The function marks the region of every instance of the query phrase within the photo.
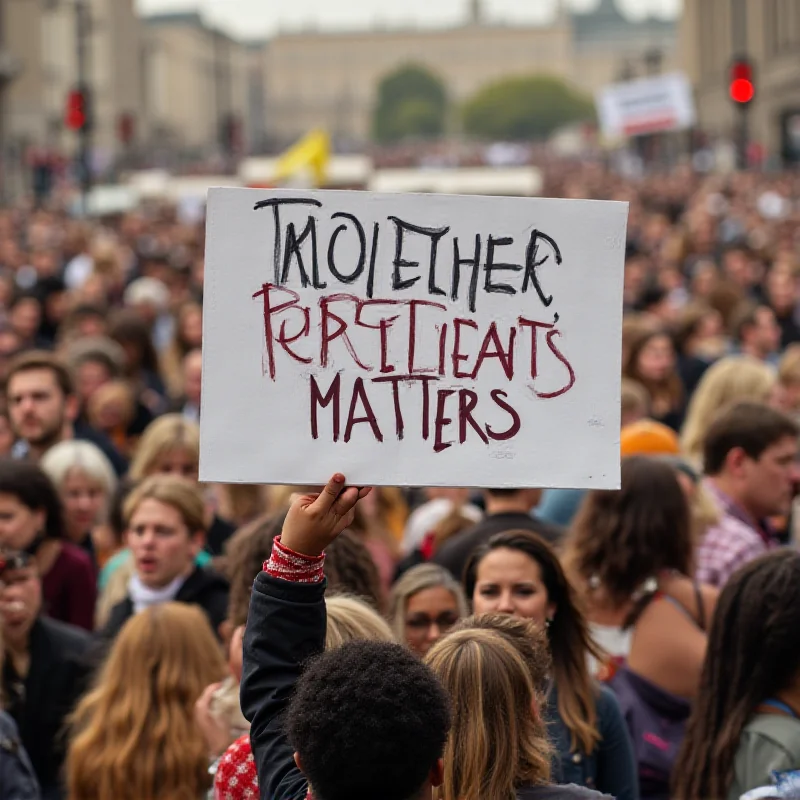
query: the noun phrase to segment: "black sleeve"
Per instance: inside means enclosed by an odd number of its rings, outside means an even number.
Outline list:
[[[294,763],[293,752],[285,733],[283,714],[305,661],[324,650],[326,619],[324,596],[325,582],[314,584],[294,583],[271,577],[262,571],[254,582],[244,641],[243,671],[240,696],[243,713],[251,723],[250,739],[257,767],[261,796],[273,800],[305,800],[308,789],[307,780]]]

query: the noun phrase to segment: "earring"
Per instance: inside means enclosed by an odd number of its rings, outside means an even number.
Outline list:
[[[545,622],[546,628],[550,628],[551,625],[553,621],[553,618],[549,617],[547,617]]]

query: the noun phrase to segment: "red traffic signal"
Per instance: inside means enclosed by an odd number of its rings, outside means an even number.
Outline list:
[[[742,105],[748,104],[754,99],[755,93],[755,87],[752,64],[746,59],[737,59],[733,63],[730,69],[729,78],[729,94],[732,101],[737,104]]]
[[[86,92],[78,89],[70,91],[67,100],[67,105],[65,115],[65,123],[68,128],[74,131],[81,131],[87,129],[89,125],[89,119],[88,96]]]

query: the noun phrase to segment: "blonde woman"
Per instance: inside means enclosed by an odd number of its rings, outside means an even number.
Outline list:
[[[391,629],[384,619],[373,609],[363,601],[355,597],[346,595],[339,595],[326,598],[327,627],[326,631],[325,650],[331,650],[351,641],[374,641],[393,642],[397,641]]]
[[[729,356],[717,362],[706,371],[699,383],[689,404],[686,418],[681,431],[681,444],[684,455],[696,469],[702,470],[702,443],[712,419],[723,407],[742,401],[767,402],[773,399],[776,387],[776,375],[774,370],[763,362],[748,356]]]
[[[139,442],[135,456],[130,465],[129,475],[132,480],[137,481],[155,474],[173,474],[189,479],[197,480],[199,460],[199,428],[196,424],[186,420],[179,414],[165,414],[152,422],[145,430]]]
[[[155,474],[167,474],[176,475],[197,482],[199,467],[199,450],[200,434],[198,425],[186,419],[180,414],[164,414],[152,422],[146,429],[139,442],[135,456],[130,466],[129,477],[136,481]],[[205,549],[212,556],[221,556],[226,542],[235,531],[235,526],[214,512],[218,506],[221,487],[206,486],[205,499],[209,521]],[[248,513],[257,515],[258,510],[251,507]]]
[[[199,800],[210,785],[206,745],[194,719],[194,704],[208,684],[221,679],[226,672],[222,653],[203,613],[199,609],[180,603],[166,603],[151,607],[127,623],[110,652],[92,690],[81,700],[73,714],[66,769],[69,797],[92,800]]]
[[[514,643],[514,634],[493,630],[489,624],[479,622],[475,627],[465,627],[446,636],[430,651],[425,661],[438,677],[452,701],[453,719],[444,754],[444,781],[437,794],[439,800],[526,800],[566,798],[600,798],[598,792],[578,786],[554,786],[550,784],[551,750],[546,729],[539,711],[541,701],[530,660],[526,660]]]
[[[463,617],[467,615],[467,605],[462,588],[448,571],[436,564],[422,564],[409,569],[393,587],[390,597],[389,619],[397,641],[405,644],[414,652],[421,657]]]
[[[55,487],[60,497],[64,514],[65,531],[68,539],[86,550],[100,569],[118,548],[107,526],[109,507],[112,497],[116,491],[118,482],[111,463],[99,448],[90,442],[79,440],[69,440],[60,443],[49,449],[42,458],[40,465]]]
[[[111,611],[101,636],[107,640],[115,638],[129,619],[150,607],[172,600],[202,607],[218,635],[227,614],[228,583],[213,571],[196,566],[196,559],[205,542],[205,510],[202,496],[197,485],[172,475],[156,475],[149,478],[131,492],[125,501],[123,511],[133,568],[125,596]]]

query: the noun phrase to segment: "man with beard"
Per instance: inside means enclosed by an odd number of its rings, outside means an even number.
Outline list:
[[[90,441],[101,449],[111,462],[119,476],[123,475],[128,467],[125,460],[106,437],[83,423],[77,422],[78,405],[71,374],[64,364],[53,354],[42,351],[30,351],[19,356],[10,365],[6,385],[6,397],[11,425],[17,441],[11,454],[17,458],[31,458],[37,462],[46,451],[59,442],[74,439]]]

